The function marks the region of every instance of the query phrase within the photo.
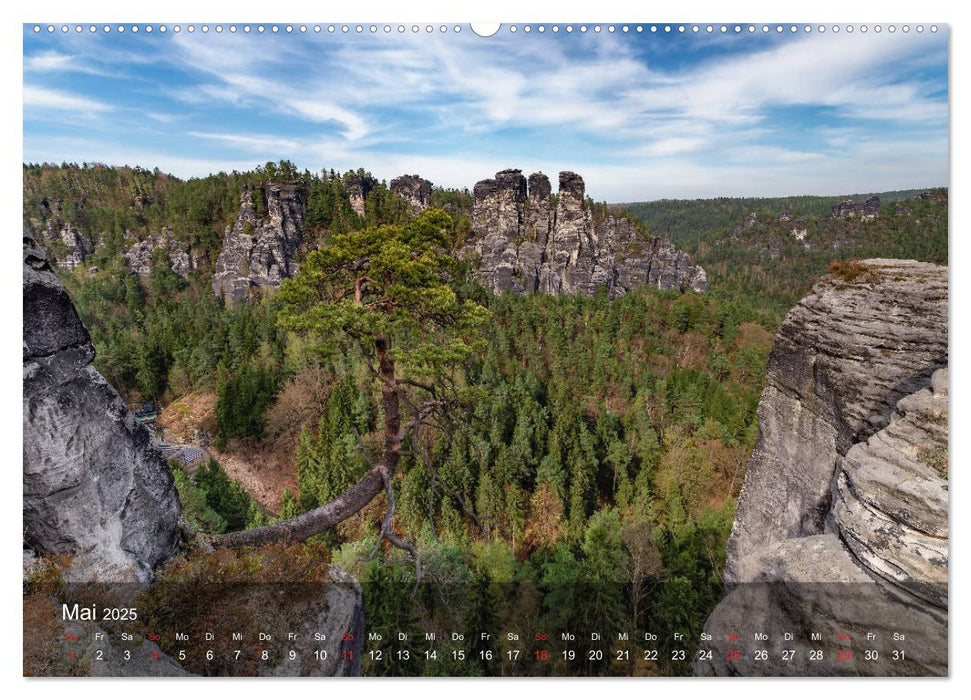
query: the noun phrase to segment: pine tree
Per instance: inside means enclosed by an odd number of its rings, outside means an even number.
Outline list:
[[[303,337],[324,360],[359,352],[372,363],[381,384],[384,427],[384,452],[359,481],[335,499],[292,522],[276,524],[222,539],[227,546],[245,546],[287,537],[306,538],[323,531],[352,516],[387,488],[400,462],[403,445],[432,414],[443,411],[446,403],[441,394],[449,393],[453,402],[462,398],[450,389],[458,367],[483,345],[481,330],[489,317],[488,310],[469,299],[461,299],[447,282],[457,266],[449,248],[451,219],[441,210],[427,209],[405,226],[384,226],[331,236],[326,246],[309,254],[295,277],[285,280],[277,296],[283,309],[279,318],[283,328]],[[401,413],[414,404],[410,419]],[[383,530],[382,535],[393,542],[392,533]]]
[[[284,492],[281,503],[280,510],[280,519],[285,520],[297,516],[300,511],[299,504],[288,487]]]
[[[301,429],[298,439],[295,458],[300,498],[300,504],[303,510],[311,510],[319,505],[318,497],[321,478],[319,456],[319,446],[317,438],[305,424]]]

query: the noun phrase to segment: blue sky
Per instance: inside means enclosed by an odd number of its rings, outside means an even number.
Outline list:
[[[416,172],[440,185],[465,188],[507,166],[554,174],[567,168],[583,174],[591,197],[613,201],[741,195],[833,194],[944,185],[948,183],[947,31],[860,33],[658,33],[502,32],[486,40],[469,32],[328,34],[164,32],[34,33],[30,24],[24,28],[24,160],[31,162],[83,161],[156,167],[183,177],[252,166],[285,157],[310,170],[366,168],[382,179]]]

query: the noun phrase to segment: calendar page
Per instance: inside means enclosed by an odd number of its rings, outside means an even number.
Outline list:
[[[390,677],[948,676],[948,127],[948,26],[934,23],[648,23],[100,23],[23,25],[23,676]]]

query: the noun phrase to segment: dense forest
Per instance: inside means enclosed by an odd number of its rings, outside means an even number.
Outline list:
[[[211,271],[222,244],[222,233],[238,211],[241,189],[279,181],[297,182],[307,188],[309,203],[305,224],[308,242],[315,243],[318,235],[364,228],[382,223],[403,222],[410,214],[410,207],[390,193],[386,182],[377,183],[366,200],[364,217],[357,216],[351,208],[348,193],[348,181],[368,174],[362,169],[340,174],[326,168],[316,173],[299,170],[290,161],[269,162],[250,171],[214,174],[207,177],[182,180],[159,171],[135,167],[111,167],[94,163],[52,165],[27,163],[23,167],[23,225],[38,234],[49,224],[55,228],[69,222],[83,235],[94,251],[92,266],[108,265],[131,243],[168,227],[177,240],[190,244]],[[471,209],[472,197],[467,191],[435,188],[431,205],[453,212],[459,233],[468,232],[468,219],[461,215]],[[257,215],[264,214],[262,201],[257,197],[254,203]],[[50,241],[54,255],[61,252],[58,240]]]
[[[776,198],[720,198],[704,200],[662,200],[619,205],[626,213],[643,221],[653,233],[667,236],[707,270],[711,293],[725,299],[758,299],[769,319],[778,319],[811,288],[833,260],[878,257],[914,259],[946,265],[948,260],[947,230],[948,216],[947,191],[941,188],[927,191],[911,190],[829,197],[803,196]],[[840,219],[833,217],[833,206],[845,200],[861,203],[876,195],[883,206],[874,220],[863,221],[858,218]]]
[[[756,411],[773,334],[784,313],[834,259],[881,255],[947,262],[947,192],[936,191],[926,198],[906,197],[907,215],[898,215],[890,202],[874,221],[837,221],[828,216],[833,197],[627,204],[656,233],[667,233],[708,270],[711,295],[642,289],[611,302],[604,296],[489,295],[475,282],[470,265],[456,260],[438,277],[456,302],[481,310],[481,332],[458,353],[421,351],[443,367],[428,379],[451,400],[436,424],[416,432],[405,447],[394,480],[395,532],[420,551],[423,576],[419,585],[414,557],[378,539],[388,501],[382,494],[360,513],[305,543],[363,582],[369,632],[456,625],[481,631],[577,629],[658,633],[657,659],[631,659],[629,668],[590,659],[587,672],[689,673],[690,662],[669,655],[675,631],[694,641],[721,591],[721,571],[737,493],[758,431]],[[98,166],[24,166],[24,225],[40,233],[48,223],[71,222],[96,247],[90,266],[59,270],[97,349],[96,367],[132,402],[151,399],[166,405],[192,392],[215,395],[214,444],[283,451],[297,483],[274,508],[264,507],[214,461],[192,470],[172,464],[188,523],[212,535],[258,526],[309,511],[339,495],[367,471],[385,427],[381,384],[364,345],[325,347],[323,341],[347,331],[346,317],[309,327],[294,322],[293,301],[318,256],[353,241],[391,240],[380,254],[405,256],[414,231],[433,224],[444,245],[455,248],[469,237],[469,192],[434,188],[431,208],[418,217],[381,182],[369,196],[364,218],[349,208],[346,179],[364,173],[300,172],[284,161],[254,170],[183,181],[156,171]],[[296,278],[258,303],[227,306],[211,291],[210,276],[224,230],[236,212],[241,186],[284,179],[302,181],[309,191],[305,241],[309,261]],[[133,274],[119,253],[127,244],[164,227],[204,254],[204,266],[182,279],[160,255],[147,279]],[[396,659],[365,659],[365,673],[451,672],[445,648],[438,667]],[[512,659],[471,648],[472,665],[485,675],[514,671]],[[424,319],[394,317],[387,327],[406,345],[422,335]],[[194,553],[172,565],[169,576],[187,576]],[[797,219],[808,233],[798,240],[790,231]]]

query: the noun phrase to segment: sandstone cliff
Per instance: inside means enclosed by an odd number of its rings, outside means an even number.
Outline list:
[[[705,626],[719,637],[727,629],[756,629],[779,641],[785,631],[810,644],[809,632],[824,632],[824,639],[835,640],[837,632],[855,637],[858,651],[863,634],[873,632],[888,640],[893,632],[909,635],[907,663],[884,668],[886,673],[937,674],[947,672],[947,367],[948,360],[947,269],[932,264],[895,260],[870,260],[844,265],[823,281],[786,316],[770,354],[766,387],[759,406],[760,434],[746,474],[728,547],[725,580],[731,589]],[[716,657],[713,661],[696,663],[696,673],[815,673],[807,659],[765,670],[747,658],[735,664]],[[828,664],[818,672],[865,673],[867,668],[861,657],[834,669]]]
[[[418,175],[403,175],[391,180],[389,188],[392,193],[404,199],[412,206],[414,213],[419,213],[424,209],[429,206],[431,197],[432,183]]]
[[[947,268],[910,261],[870,260],[859,264],[816,285],[810,294],[790,311],[780,328],[768,361],[766,387],[759,406],[760,433],[739,500],[735,525],[728,546],[727,581],[733,581],[735,562],[765,542],[822,533],[832,507],[832,488],[838,456],[846,455],[851,447],[887,425],[899,399],[928,386],[933,372],[947,364]]]
[[[879,214],[881,205],[880,199],[875,196],[870,198],[864,203],[859,203],[852,200],[845,200],[837,204],[832,207],[832,214],[833,218],[842,219],[847,219],[857,217],[865,221],[871,220]]]
[[[687,255],[659,237],[645,238],[629,219],[608,215],[597,217],[585,204],[585,185],[581,176],[572,172],[561,172],[555,208],[551,203],[549,178],[541,173],[533,173],[527,180],[518,169],[500,171],[494,178],[478,182],[473,191],[474,203],[471,221],[474,236],[473,250],[480,257],[478,279],[492,291],[594,294],[599,287],[604,287],[611,298],[619,297],[638,286],[649,285],[664,289],[707,291],[706,271],[692,264]]]
[[[359,174],[351,174],[346,177],[345,182],[351,208],[360,217],[365,217],[365,201],[370,193],[378,183],[377,180],[368,174],[364,174],[359,172]]]
[[[136,243],[123,253],[130,269],[140,277],[145,278],[151,274],[154,253],[158,249],[164,250],[173,272],[181,277],[186,278],[191,271],[195,269],[196,264],[190,244],[180,242],[174,239],[171,229],[165,227],[159,235],[152,235],[143,240]]]
[[[302,187],[291,183],[266,183],[259,191],[265,205],[265,215],[258,218],[253,200],[254,192],[247,188],[242,191],[239,211],[233,223],[226,230],[212,283],[214,293],[230,303],[246,301],[252,289],[262,287],[278,287],[284,278],[292,277],[297,270],[296,254],[303,237],[303,225],[307,204],[307,194]]]
[[[58,236],[67,252],[56,262],[59,266],[72,269],[83,264],[85,260],[93,251],[91,247],[84,239],[75,227],[70,224],[65,224],[58,234],[48,231],[50,239],[54,240],[54,235]]]
[[[25,227],[30,230],[39,242],[51,253],[50,258],[56,266],[71,269],[80,266],[95,251],[91,241],[86,240],[66,214],[62,199],[41,197],[38,203],[38,216],[31,216]],[[73,203],[78,210],[84,210],[86,200],[82,197]],[[28,212],[25,198],[25,214]]]
[[[154,567],[176,553],[181,508],[173,479],[160,455],[149,446],[149,435],[134,419],[117,393],[91,365],[95,351],[68,295],[51,270],[44,253],[27,234],[23,242],[23,487],[25,544],[40,553],[72,555],[70,575],[79,579],[97,577],[103,580],[148,580]]]

